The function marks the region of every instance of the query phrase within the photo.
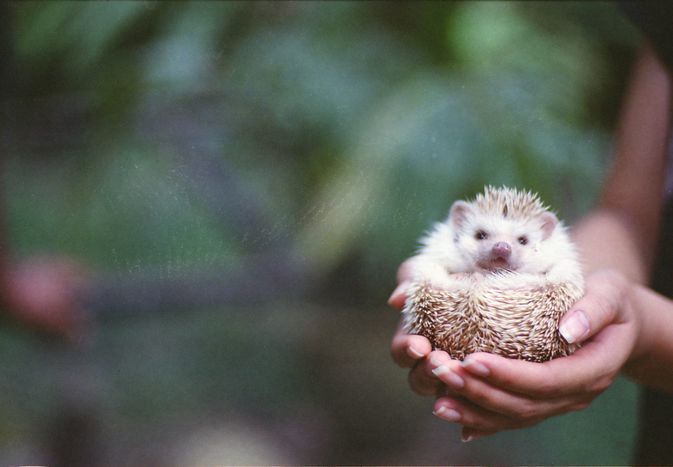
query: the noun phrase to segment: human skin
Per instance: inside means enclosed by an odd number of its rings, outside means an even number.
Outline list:
[[[562,319],[560,331],[569,340],[584,344],[574,355],[542,363],[513,360],[486,353],[473,354],[461,362],[452,359],[443,351],[433,351],[428,340],[420,336],[408,335],[399,329],[392,341],[391,354],[397,365],[412,369],[409,374],[410,387],[420,395],[439,395],[434,405],[434,413],[440,418],[463,425],[462,439],[467,441],[503,430],[530,426],[555,415],[586,408],[621,372],[644,384],[673,392],[673,302],[651,291],[644,285],[655,254],[657,233],[660,228],[665,167],[665,158],[671,109],[671,89],[670,76],[650,48],[645,46],[637,61],[623,107],[617,132],[615,161],[596,208],[574,227],[572,234],[581,254],[586,276],[586,293]],[[413,262],[413,257],[401,265],[398,274],[398,285],[388,302],[397,309],[403,306]]]
[[[16,262],[6,262],[0,275],[0,301],[6,314],[24,326],[40,332],[59,336],[72,343],[79,342],[88,331],[90,324],[88,315],[82,307],[79,298],[87,282],[87,274],[82,265],[70,257],[51,255],[53,256],[32,257]]]

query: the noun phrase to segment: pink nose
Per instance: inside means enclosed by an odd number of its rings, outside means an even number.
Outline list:
[[[512,250],[510,245],[506,242],[497,242],[492,249],[492,256],[496,259],[500,258],[504,259],[508,259],[511,255]]]

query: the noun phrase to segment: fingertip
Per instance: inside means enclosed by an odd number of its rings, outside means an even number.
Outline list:
[[[461,441],[464,443],[470,442],[484,436],[489,433],[484,432],[466,427],[463,427],[461,434]]]
[[[408,368],[414,366],[418,360],[425,358],[432,350],[430,342],[422,336],[405,334],[401,331],[393,339],[391,350],[391,355],[394,361],[400,366],[404,368]]]
[[[570,344],[581,343],[597,334],[606,326],[615,321],[618,317],[622,308],[625,291],[628,287],[628,282],[620,273],[610,270],[604,270],[592,274],[587,277],[585,293],[560,320],[559,333]]]
[[[439,418],[451,422],[459,422],[461,418],[461,414],[457,409],[455,402],[451,399],[446,397],[438,398],[433,407],[433,414]]]
[[[450,408],[456,409],[456,400],[449,396],[444,395],[437,398],[433,405],[433,412],[441,412],[443,409]]]
[[[479,358],[469,355],[461,362],[462,369],[463,368],[470,373],[477,376],[484,377],[488,376],[490,374],[490,370],[486,364],[478,359]]]
[[[396,287],[390,296],[388,300],[388,304],[392,307],[398,309],[403,308],[406,300],[406,291],[410,285],[410,281],[403,281]]]
[[[407,340],[406,351],[407,355],[416,360],[424,358],[429,355],[432,351],[432,347],[429,341],[425,337],[416,335],[410,335]]]
[[[479,363],[488,367],[489,369],[493,366],[503,362],[504,361],[506,362],[511,360],[496,354],[485,352],[476,352],[468,355],[461,364],[463,367],[470,366],[475,363]]]
[[[559,331],[565,340],[570,344],[581,342],[590,336],[590,323],[584,311],[580,310],[574,310],[564,316],[559,327]]]
[[[408,356],[415,360],[421,359],[425,357],[426,354],[421,351],[410,345],[406,348],[406,352]]]
[[[428,359],[430,363],[433,368],[444,365],[450,364],[451,358],[448,353],[442,350],[432,350],[428,355]]]

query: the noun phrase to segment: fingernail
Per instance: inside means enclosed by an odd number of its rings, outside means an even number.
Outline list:
[[[432,370],[432,373],[439,378],[443,382],[449,386],[455,389],[459,389],[464,387],[464,380],[458,375],[447,367],[443,365]]]
[[[465,435],[461,434],[461,441],[465,443],[470,442],[480,437],[481,436],[475,435],[471,435],[473,434],[466,436]]]
[[[419,359],[424,357],[424,354],[413,347],[412,348],[411,346],[407,348],[407,354],[411,357],[415,359]]]
[[[461,416],[459,412],[453,409],[441,405],[438,409],[433,412],[434,415],[444,420],[452,422],[456,422],[460,420]]]
[[[468,356],[461,364],[465,369],[474,374],[480,376],[487,376],[490,374],[490,370],[483,364]]]
[[[442,363],[442,361],[443,359],[439,357],[435,352],[434,354],[432,354],[429,360],[431,365],[436,367],[443,366]]]
[[[589,322],[584,311],[576,311],[563,322],[559,328],[559,331],[568,343],[571,344],[580,340],[589,332]]]

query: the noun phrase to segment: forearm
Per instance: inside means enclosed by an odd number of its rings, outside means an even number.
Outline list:
[[[655,254],[656,241],[660,226],[667,146],[669,137],[671,106],[671,84],[669,74],[651,49],[646,46],[642,50],[633,72],[620,117],[615,144],[615,162],[609,173],[597,208],[578,224],[573,232],[588,273],[601,268],[614,268],[636,283],[646,283],[648,272]]]
[[[636,285],[630,288],[628,306],[632,306],[640,321],[640,330],[632,356],[624,368],[624,374],[645,385],[668,392],[673,392],[673,301],[662,296],[645,287]]]
[[[666,157],[671,121],[671,81],[669,73],[650,47],[645,45],[636,63],[620,116],[615,143],[615,163],[606,182],[599,204],[601,208],[615,213],[622,221],[631,234],[634,245],[643,259],[645,266],[648,270],[655,255],[656,240],[660,227],[664,181],[666,170]]]
[[[624,217],[617,211],[598,207],[574,226],[572,235],[580,254],[585,275],[589,274],[598,270],[608,268],[617,270],[630,280],[637,283],[645,283],[647,279],[647,267],[646,262],[637,244],[634,231]]]

